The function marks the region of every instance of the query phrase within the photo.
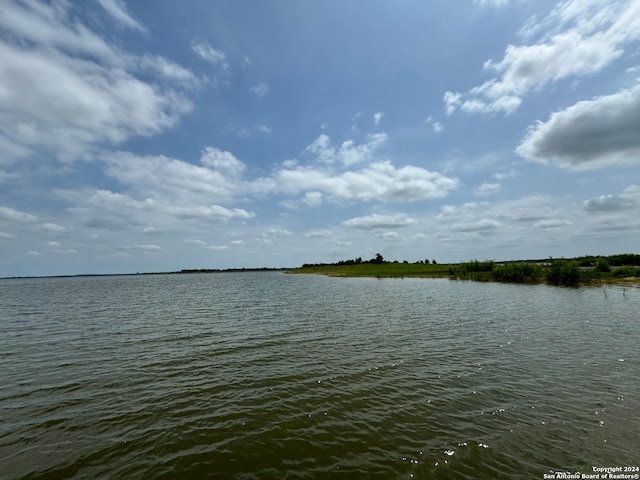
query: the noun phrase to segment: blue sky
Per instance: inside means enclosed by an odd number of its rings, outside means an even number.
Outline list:
[[[0,13],[0,276],[166,271],[187,268],[280,267],[382,254],[388,260],[456,262],[477,258],[499,260],[639,252],[640,225],[640,0],[462,0],[454,2],[331,0],[321,2],[164,0],[149,2],[113,0],[61,1],[3,0]]]

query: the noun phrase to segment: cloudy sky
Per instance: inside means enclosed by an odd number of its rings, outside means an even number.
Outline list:
[[[460,0],[455,2],[330,0],[320,2],[237,0],[70,1],[2,0],[0,8],[0,276],[163,271],[187,268],[280,267],[376,255],[401,261],[541,258],[640,251],[640,0]]]

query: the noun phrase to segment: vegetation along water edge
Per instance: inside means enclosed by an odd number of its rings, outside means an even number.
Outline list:
[[[379,253],[370,260],[363,260],[359,257],[351,260],[342,260],[335,263],[307,264],[287,272],[297,274],[319,274],[338,277],[364,277],[397,278],[409,277],[448,278],[455,280],[491,281],[515,283],[545,283],[554,285],[571,286],[608,283],[618,283],[640,286],[640,254],[621,254],[605,256],[586,256],[564,259],[513,260],[515,261],[474,260],[458,263],[441,263],[427,259],[411,263],[407,261],[388,261]]]

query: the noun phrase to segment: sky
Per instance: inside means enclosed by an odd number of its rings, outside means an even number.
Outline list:
[[[387,260],[453,262],[640,253],[640,0],[479,0],[435,1],[327,0],[321,2],[238,0],[71,1],[1,0],[0,7],[0,277],[15,276],[152,272],[199,268],[286,267],[381,255]]]

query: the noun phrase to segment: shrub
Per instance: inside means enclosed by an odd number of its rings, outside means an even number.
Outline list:
[[[613,270],[613,277],[640,277],[640,268],[636,267],[628,266],[620,267]]]
[[[520,262],[516,263],[508,263],[502,266],[497,266],[492,272],[492,276],[496,281],[522,283],[538,281],[544,278],[542,266],[531,263]]]
[[[555,260],[547,269],[547,282],[558,285],[564,285],[568,286],[577,284],[580,279],[580,268],[577,262],[573,261],[567,261]]]
[[[469,262],[464,262],[459,265],[460,269],[464,272],[488,272],[492,271],[495,265],[492,260],[488,260],[481,262],[477,260],[473,260]]]
[[[601,272],[610,272],[611,268],[608,262],[603,258],[599,258],[595,263],[594,267],[596,271]]]

